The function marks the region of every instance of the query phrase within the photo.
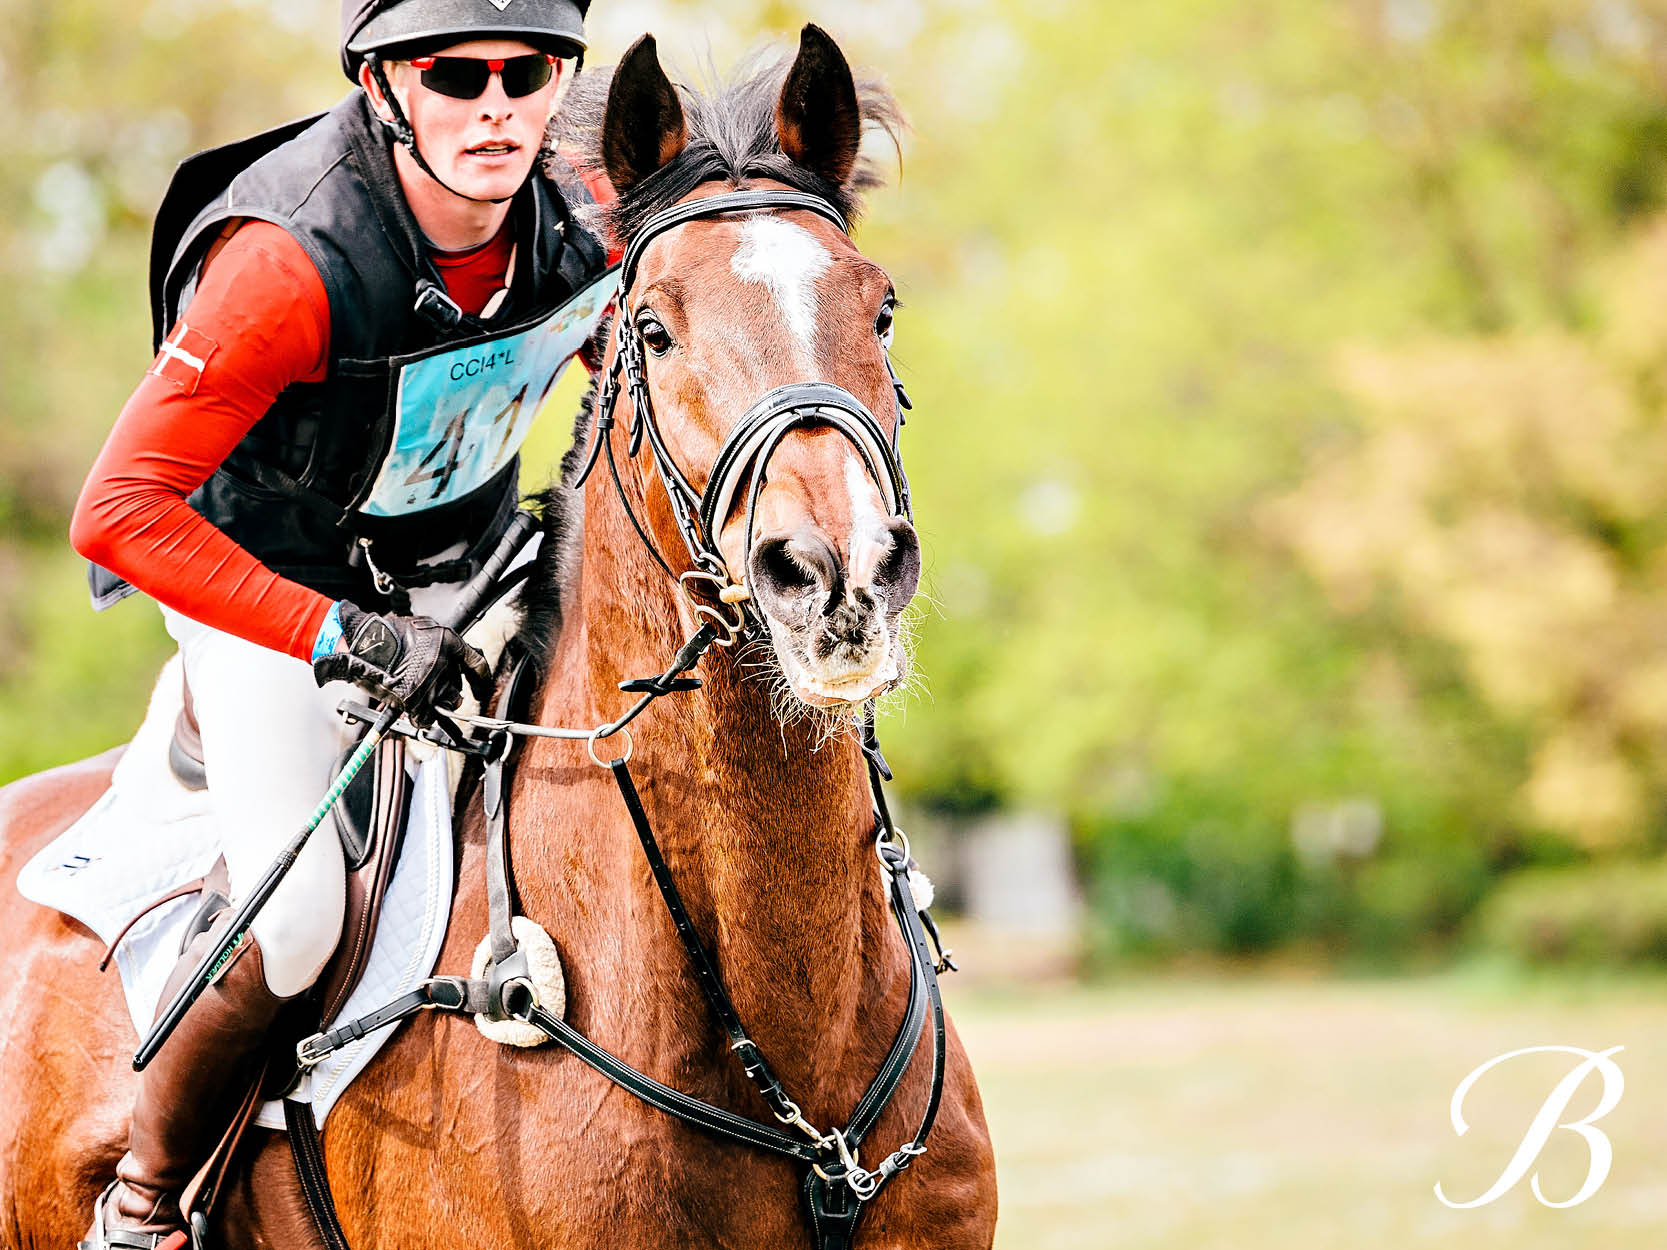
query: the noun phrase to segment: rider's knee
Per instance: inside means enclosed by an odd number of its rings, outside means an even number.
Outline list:
[[[283,997],[300,993],[313,983],[328,962],[340,939],[345,901],[345,873],[339,843],[324,829],[312,839],[284,882],[251,927],[260,947],[269,990]]]

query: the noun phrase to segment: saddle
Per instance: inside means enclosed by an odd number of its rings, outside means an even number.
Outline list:
[[[406,739],[391,734],[382,740],[372,765],[359,772],[332,810],[331,818],[342,846],[349,876],[342,939],[321,977],[320,1007],[326,1020],[333,1016],[359,981],[380,916],[380,909],[402,842],[412,783],[406,769]],[[200,734],[189,684],[183,682],[183,699],[168,749],[168,763],[176,779],[189,790],[202,791],[209,787]],[[219,898],[206,894],[199,923],[227,903],[222,891]],[[350,744],[338,764],[338,769],[354,749]]]

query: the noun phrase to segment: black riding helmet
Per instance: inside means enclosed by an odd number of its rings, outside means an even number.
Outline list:
[[[503,200],[482,201],[456,190],[440,179],[419,150],[415,134],[389,84],[383,64],[385,57],[399,58],[469,40],[495,37],[518,39],[555,56],[582,59],[586,46],[583,24],[591,0],[342,0],[341,64],[349,79],[357,84],[361,65],[368,65],[392,111],[393,119],[381,119],[394,138],[408,149],[417,165],[434,181],[461,199],[502,204]]]
[[[367,53],[385,53],[390,49],[410,50],[414,46],[440,47],[474,38],[516,38],[561,57],[582,57],[585,48],[584,21],[591,0],[341,0],[341,61],[345,73],[354,83]]]

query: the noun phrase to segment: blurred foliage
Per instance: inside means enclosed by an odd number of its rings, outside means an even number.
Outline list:
[[[1519,820],[1570,833],[1592,847],[1659,845],[1661,811],[1667,792],[1667,456],[1667,224],[1657,224],[1620,255],[1597,287],[1589,324],[1350,354],[1344,372],[1367,426],[1356,443],[1322,458],[1310,482],[1268,510],[1344,612],[1362,614],[1384,597],[1423,631],[1446,640],[1462,658],[1469,682],[1492,709],[1526,727],[1533,750],[1517,803]]]
[[[1443,944],[1504,873],[1660,847],[1667,671],[1653,651],[1660,579],[1662,237],[1652,223],[1667,196],[1667,0],[1186,0],[1144,7],[1050,0],[876,0],[832,6],[761,0],[606,2],[592,16],[598,64],[653,27],[673,61],[726,63],[756,36],[816,18],[892,81],[913,121],[898,188],[876,193],[861,241],[894,274],[903,302],[895,354],[917,404],[904,439],[928,566],[919,653],[927,693],[890,712],[884,732],[902,786],[918,802],[955,812],[1014,802],[1063,810],[1076,826],[1104,952],[1254,951],[1296,942],[1383,958]],[[167,1],[0,3],[0,99],[16,121],[0,138],[0,261],[11,289],[0,346],[1,778],[122,739],[167,642],[144,606],[86,614],[62,534],[80,477],[148,356],[143,280],[147,221],[174,160],[337,99],[333,5]],[[535,444],[546,461],[561,453],[565,410]]]
[[[1560,869],[1538,868],[1515,874],[1494,891],[1477,914],[1471,938],[1489,950],[1505,952],[1528,964],[1564,963],[1608,966],[1667,962],[1667,864],[1657,861],[1644,866],[1620,861]]]

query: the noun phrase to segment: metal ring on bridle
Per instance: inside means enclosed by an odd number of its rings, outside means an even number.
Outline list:
[[[912,850],[906,833],[900,827],[892,826],[888,829],[882,828],[876,837],[875,852],[885,870],[890,871],[892,867],[883,854],[883,848],[894,839],[901,844],[900,848],[903,854],[903,862],[906,866],[912,859]]]
[[[732,646],[745,630],[748,622],[744,600],[734,601],[723,597],[734,585],[726,574],[722,576],[700,569],[690,569],[678,576],[678,588],[696,616],[710,620],[725,636],[715,640],[715,645],[726,648]],[[718,593],[720,603],[730,609],[734,616],[727,617],[719,609],[696,598],[688,585],[690,580],[706,581],[712,584]]]
[[[843,1132],[836,1128],[830,1130],[822,1144],[833,1144],[840,1158],[840,1162],[844,1170],[844,1179],[860,1197],[869,1196],[860,1192],[856,1178],[872,1179],[858,1164],[858,1152],[851,1148]],[[825,1181],[832,1182],[839,1178],[829,1174],[818,1164],[812,1164],[812,1170]],[[870,1188],[869,1195],[874,1191]]]
[[[606,725],[595,728],[586,738],[587,751],[595,764],[599,767],[607,768],[617,763],[626,763],[631,759],[634,749],[634,742],[629,729],[622,726],[613,731],[624,735],[626,742],[625,754],[611,761],[605,761],[598,756],[596,745],[601,737],[613,735],[610,733],[605,735],[603,731],[610,728]]]

